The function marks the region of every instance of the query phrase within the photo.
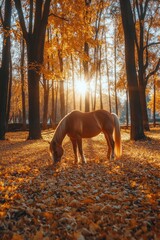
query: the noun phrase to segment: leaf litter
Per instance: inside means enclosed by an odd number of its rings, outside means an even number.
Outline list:
[[[48,141],[52,139],[53,135],[53,131],[49,130],[43,132],[43,140],[30,140],[26,141],[27,136],[27,132],[23,132],[7,133],[7,140],[0,142],[0,239],[5,240],[26,240],[30,239],[37,240],[48,240],[52,239],[57,240],[114,240],[118,239],[129,240],[141,239],[148,240],[156,240],[160,239],[160,128],[154,128],[147,134],[148,139],[144,141],[129,141],[129,130],[122,130],[122,135],[123,153],[122,157],[116,160],[110,161],[106,159],[106,152],[107,146],[104,138],[102,134],[92,139],[83,139],[83,146],[85,154],[88,163],[75,165],[73,162],[74,158],[71,144],[67,136],[63,143],[65,152],[61,162],[55,169],[50,158]]]

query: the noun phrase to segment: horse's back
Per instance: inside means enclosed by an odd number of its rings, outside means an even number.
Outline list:
[[[104,110],[98,110],[90,112],[83,112],[75,110],[74,109],[67,117],[67,131],[69,136],[73,136],[77,134],[83,137],[92,137],[97,135],[102,131],[105,129],[109,129],[108,132],[111,128],[111,132],[113,129],[113,119],[112,115],[108,112]]]
[[[74,110],[68,114],[68,120],[72,122],[76,122],[76,121],[80,120],[84,122],[86,125],[87,123],[90,124],[93,120],[94,122],[95,118],[102,123],[103,123],[110,121],[112,122],[113,120],[112,114],[105,110],[97,110],[89,112],[83,112],[76,110]]]

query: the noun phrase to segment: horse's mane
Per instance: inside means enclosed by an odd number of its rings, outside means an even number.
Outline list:
[[[66,119],[68,115],[68,114],[63,118],[62,118],[60,122],[58,124],[55,131],[53,139],[58,143],[61,144],[66,134]]]

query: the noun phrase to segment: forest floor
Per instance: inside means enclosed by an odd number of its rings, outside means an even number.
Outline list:
[[[123,155],[120,159],[112,161],[106,160],[106,143],[102,134],[92,139],[83,139],[83,146],[86,158],[88,160],[87,164],[73,164],[73,154],[71,144],[67,136],[63,143],[65,152],[64,156],[58,167],[54,170],[49,153],[49,145],[47,141],[51,140],[53,136],[53,130],[43,131],[43,139],[35,141],[31,140],[26,141],[27,136],[27,132],[22,132],[6,133],[7,140],[0,142],[0,240],[7,240],[72,240],[156,240],[160,239],[160,128],[154,128],[146,135],[150,138],[144,141],[129,141],[129,130],[122,130]]]

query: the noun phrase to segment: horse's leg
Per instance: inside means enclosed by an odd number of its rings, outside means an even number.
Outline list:
[[[83,153],[82,144],[82,139],[80,136],[77,140],[78,145],[78,149],[82,160],[82,163],[86,163],[86,161],[85,157]]]
[[[111,148],[112,150],[111,145],[108,138],[107,134],[105,134],[105,138],[107,142],[108,147],[107,154],[107,159],[110,159],[111,153]]]
[[[77,150],[77,140],[72,138],[69,139],[71,140],[74,153],[75,157],[75,163],[78,163],[78,159]]]
[[[114,159],[114,142],[112,134],[108,133],[110,134],[104,133],[106,140],[108,144],[108,148],[107,157],[109,159]]]

